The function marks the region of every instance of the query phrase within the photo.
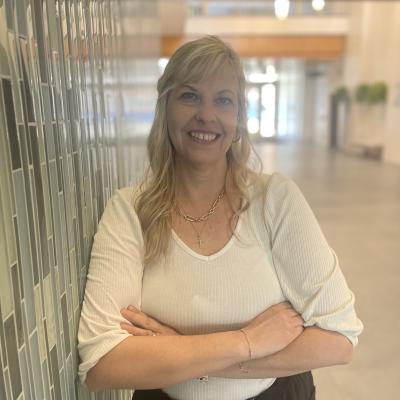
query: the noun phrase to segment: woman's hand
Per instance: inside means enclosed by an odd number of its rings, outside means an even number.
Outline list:
[[[121,314],[128,322],[126,323],[124,322],[120,324],[121,328],[125,330],[129,333],[135,336],[163,336],[180,335],[177,331],[170,327],[161,323],[155,319],[150,317],[141,311],[131,305],[121,310]]]
[[[303,332],[304,328],[303,326],[304,322],[300,315],[296,312],[288,302],[284,302],[272,306],[252,320],[248,325],[243,328],[249,342],[253,359],[259,358],[273,354],[283,349]]]

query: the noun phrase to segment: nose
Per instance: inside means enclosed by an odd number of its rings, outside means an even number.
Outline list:
[[[216,115],[215,110],[213,104],[208,103],[204,102],[199,104],[197,110],[195,117],[197,121],[205,123],[210,122],[215,122],[216,120]]]

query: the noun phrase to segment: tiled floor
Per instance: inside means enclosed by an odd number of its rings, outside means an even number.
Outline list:
[[[337,253],[349,285],[356,295],[356,308],[365,327],[351,365],[322,369],[314,372],[317,388],[318,400],[374,400],[378,399],[393,400],[400,399],[400,167],[330,151],[319,147],[299,146],[284,144],[257,144],[256,147],[264,162],[265,170],[270,171],[277,170],[291,176],[299,185],[312,207],[319,220],[329,242]]]

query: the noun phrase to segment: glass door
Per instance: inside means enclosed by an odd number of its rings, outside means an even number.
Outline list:
[[[277,122],[276,124],[277,112],[277,96],[276,83],[252,83],[248,85],[247,93],[248,109],[248,118],[247,125],[249,133],[253,135],[258,135],[265,138],[271,138],[276,136],[276,130]]]

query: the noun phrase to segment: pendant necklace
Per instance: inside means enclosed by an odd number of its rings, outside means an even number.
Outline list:
[[[204,243],[202,239],[201,240],[201,236],[204,230],[207,223],[207,220],[200,231],[197,230],[192,222],[189,221],[189,222],[196,234],[198,247],[201,249],[202,248]]]
[[[177,206],[177,212],[185,221],[189,222],[193,229],[196,234],[197,242],[199,248],[203,248],[202,247],[204,243],[201,237],[210,216],[215,213],[217,207],[220,202],[225,194],[224,188],[220,193],[216,199],[212,204],[209,210],[203,215],[199,217],[194,217],[189,215],[185,213]],[[201,230],[197,230],[194,223],[205,222]]]

